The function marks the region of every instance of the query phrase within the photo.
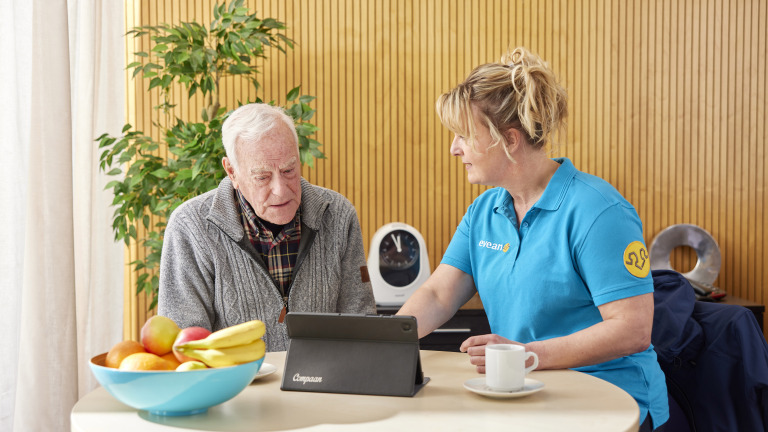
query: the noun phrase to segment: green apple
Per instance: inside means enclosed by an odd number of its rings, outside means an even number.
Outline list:
[[[203,363],[199,361],[187,361],[185,362],[180,364],[176,369],[176,371],[185,371],[201,369],[207,369],[208,367]]]

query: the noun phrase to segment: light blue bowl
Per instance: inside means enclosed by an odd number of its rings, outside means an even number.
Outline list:
[[[263,358],[256,361],[235,366],[184,371],[125,371],[105,366],[106,353],[93,357],[90,362],[90,368],[101,385],[115,398],[128,406],[141,410],[145,410],[155,415],[178,416],[196,414],[205,412],[211,407],[222,403],[236,396],[253,381],[263,362]]]

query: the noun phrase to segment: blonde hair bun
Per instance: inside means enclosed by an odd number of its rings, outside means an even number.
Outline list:
[[[442,123],[453,132],[465,137],[472,141],[474,137],[474,128],[472,122],[472,106],[478,107],[484,118],[475,119],[487,125],[496,144],[505,139],[505,132],[512,128],[524,131],[530,145],[536,148],[541,148],[557,133],[565,128],[565,120],[568,114],[567,103],[567,93],[552,70],[546,62],[523,47],[519,47],[501,56],[501,63],[489,63],[476,67],[464,81],[452,90],[440,96],[436,104],[437,111]]]

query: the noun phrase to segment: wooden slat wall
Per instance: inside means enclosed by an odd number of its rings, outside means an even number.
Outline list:
[[[247,3],[262,16],[278,18],[288,24],[288,36],[296,39],[297,48],[285,55],[273,50],[263,72],[261,98],[282,101],[288,90],[301,83],[305,93],[317,96],[319,139],[328,158],[302,174],[313,183],[344,193],[358,209],[366,245],[377,228],[391,221],[407,222],[420,230],[427,240],[432,268],[436,266],[467,206],[484,188],[467,184],[461,163],[447,153],[452,136],[438,123],[433,104],[439,94],[455,86],[475,65],[497,60],[506,48],[523,45],[547,59],[569,89],[571,114],[566,139],[554,148],[553,155],[570,157],[578,168],[608,180],[636,207],[643,221],[647,245],[665,226],[692,222],[710,232],[720,245],[723,261],[717,284],[732,294],[765,304],[768,296],[768,236],[763,229],[768,218],[765,188],[766,140],[766,39],[768,32],[768,4],[758,0],[607,1],[405,0],[254,0]],[[210,21],[211,0],[169,0],[158,2],[127,2],[128,25],[188,20]],[[140,127],[149,124],[148,114],[158,101],[144,91],[145,82],[130,82],[136,103],[129,99],[129,117]],[[227,107],[256,95],[244,92],[240,83],[227,83]],[[689,271],[695,263],[695,255],[682,249],[673,254],[673,265],[680,271]],[[131,312],[125,323],[135,329],[142,321],[141,313]],[[197,114],[199,105],[188,110]]]

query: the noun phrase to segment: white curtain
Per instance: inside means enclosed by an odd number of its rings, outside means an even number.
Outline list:
[[[108,180],[98,170],[98,150],[93,140],[103,132],[118,135],[124,120],[124,4],[110,0],[0,0],[0,46],[6,55],[0,70],[0,129],[2,162],[0,176],[0,269],[3,300],[0,304],[0,326],[3,330],[4,349],[0,351],[0,431],[69,431],[69,414],[77,399],[97,386],[87,365],[89,357],[105,351],[122,337],[123,247],[112,240],[110,194],[102,189]]]

